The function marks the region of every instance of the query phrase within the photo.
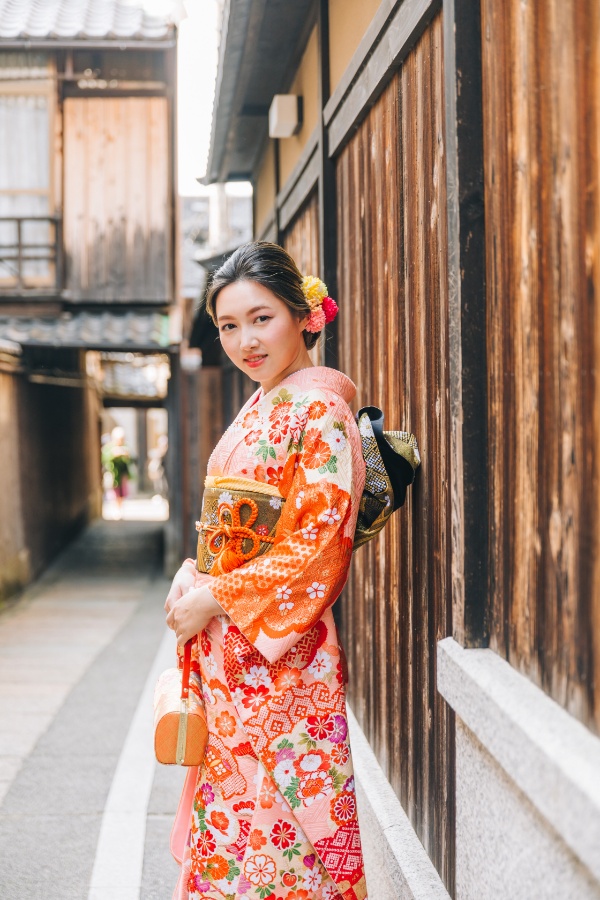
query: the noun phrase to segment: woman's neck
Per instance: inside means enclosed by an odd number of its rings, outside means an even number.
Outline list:
[[[304,350],[294,362],[274,378],[260,383],[264,394],[268,393],[287,377],[292,374],[303,369],[313,367],[314,364],[310,357],[305,347]]]

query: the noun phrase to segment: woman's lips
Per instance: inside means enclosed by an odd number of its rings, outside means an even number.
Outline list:
[[[253,368],[257,367],[262,364],[262,363],[266,358],[266,354],[261,356],[256,356],[244,359],[246,363],[249,367]]]

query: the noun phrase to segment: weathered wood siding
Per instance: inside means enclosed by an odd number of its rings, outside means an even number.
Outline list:
[[[318,198],[317,191],[314,190],[301,208],[285,231],[283,244],[285,248],[295,261],[302,273],[318,275],[320,270],[319,263],[319,231]]]
[[[115,301],[169,301],[173,299],[172,272],[168,103],[164,97],[129,98],[69,98],[64,103],[64,233],[66,256],[66,285],[73,299]]]
[[[599,484],[600,400],[597,376],[600,356],[600,9],[597,0],[543,0],[538,4],[482,0],[488,311],[490,478],[491,609],[490,617],[491,646],[579,718],[600,732],[600,495]]]
[[[303,275],[314,275],[318,276],[321,270],[319,259],[319,218],[318,193],[315,187],[289,225],[284,234],[283,245],[293,258]],[[321,336],[310,352],[311,359],[315,365],[323,365],[325,361],[325,341],[328,335]]]
[[[436,690],[436,641],[451,633],[451,603],[449,527],[449,409],[448,404],[446,223],[444,155],[442,25],[439,13],[337,160],[339,337],[341,369],[358,383],[358,404],[376,404],[384,410],[388,427],[415,431],[422,451],[423,464],[404,508],[395,515],[379,538],[359,550],[354,558],[349,583],[340,604],[343,640],[349,659],[351,705],[429,855],[452,892],[454,850],[453,719]]]

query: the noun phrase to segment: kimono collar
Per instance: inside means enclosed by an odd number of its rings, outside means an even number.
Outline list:
[[[356,394],[356,386],[345,374],[333,368],[321,366],[315,366],[299,370],[287,376],[274,388],[267,393],[277,392],[283,385],[290,383],[297,385],[303,389],[317,388],[338,394],[348,404]],[[259,392],[258,399],[267,396]]]

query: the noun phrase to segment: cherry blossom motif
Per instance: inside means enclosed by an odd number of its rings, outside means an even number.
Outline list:
[[[328,525],[333,525],[342,518],[341,517],[336,507],[325,510],[320,517],[320,521],[321,521]]]
[[[274,685],[276,691],[279,692],[288,690],[300,684],[302,676],[300,671],[297,667],[290,668],[286,667],[281,670],[275,680]]]
[[[304,539],[309,540],[316,540],[319,531],[318,527],[313,524],[311,524],[303,528],[301,532]]]
[[[334,453],[337,453],[343,451],[347,442],[346,438],[342,430],[337,427],[333,427],[324,437],[324,439],[329,445]]]
[[[267,840],[263,833],[260,829],[255,829],[248,835],[248,843],[252,849],[256,851],[261,849],[267,842]]]
[[[362,416],[359,425],[359,431],[362,436],[367,438],[375,435],[370,421],[367,416]]]
[[[306,592],[312,600],[317,598],[321,599],[325,596],[326,588],[325,584],[314,581],[306,590]]]
[[[275,487],[279,486],[283,479],[283,475],[284,469],[282,465],[277,467],[268,467],[266,472],[267,476],[267,483]]]
[[[296,828],[290,823],[280,819],[273,826],[270,833],[270,839],[272,844],[278,849],[284,850],[294,845],[296,838]]]
[[[270,777],[265,777],[263,779],[259,795],[260,806],[264,809],[270,809],[276,801],[278,793],[276,786]]]
[[[267,666],[261,666],[253,665],[244,677],[244,684],[256,687],[263,685],[268,687],[272,684],[272,680],[266,667]]]
[[[260,439],[262,432],[259,430],[255,430],[247,433],[244,438],[246,445],[250,446],[256,443]]]
[[[208,783],[203,783],[200,787],[200,791],[199,791],[203,807],[207,805],[214,801],[215,795],[211,785]]]
[[[309,409],[306,407],[302,407],[295,412],[294,412],[290,419],[289,430],[291,441],[296,444],[299,442],[301,434],[305,427],[309,416]]]
[[[269,695],[269,688],[263,685],[259,685],[259,687],[249,686],[243,689],[243,695],[242,702],[245,707],[253,712],[257,712],[259,708],[263,705]]]
[[[333,791],[333,782],[332,777],[327,773],[320,770],[309,773],[300,779],[299,786],[296,793],[298,798],[302,800],[305,806],[309,806],[317,800],[326,799]]]
[[[196,839],[196,849],[200,858],[205,859],[211,856],[215,853],[217,845],[215,838],[211,830],[207,829],[206,831],[199,833]]]
[[[313,868],[304,875],[304,879],[303,883],[308,889],[313,891],[317,890],[320,886],[322,881],[322,876],[317,868]]]
[[[283,439],[286,435],[289,429],[290,419],[289,411],[292,405],[291,403],[281,403],[273,410],[269,416],[270,425],[268,435],[269,442],[272,444],[278,444],[282,443]]]
[[[257,410],[252,410],[245,415],[242,423],[244,428],[249,429],[259,422],[259,415]]]
[[[345,741],[348,733],[348,729],[347,722],[344,716],[340,714],[334,714],[332,717],[335,723],[334,728],[329,739],[332,743],[337,744],[341,743]]]
[[[342,826],[355,817],[356,813],[356,802],[354,792],[343,791],[339,794],[331,799],[330,805],[332,818],[338,826]]]
[[[307,719],[307,732],[312,739],[319,740],[325,740],[329,738],[334,729],[334,718],[330,715],[325,717],[309,716]]]
[[[303,491],[299,491],[296,496],[295,502],[296,506],[296,508],[300,509],[302,505],[302,502],[305,496],[305,492]]]
[[[276,599],[281,600],[287,601],[291,595],[291,589],[287,585],[283,585],[276,589]]]
[[[319,680],[323,678],[329,671],[330,673],[332,667],[330,655],[323,650],[318,650],[313,660],[307,668],[307,670],[315,678]]]
[[[213,654],[209,652],[204,658],[204,662],[206,669],[210,675],[214,677],[217,673],[217,663]]]
[[[293,609],[294,605],[294,603],[290,601],[279,604],[279,609],[285,616],[289,610]]]
[[[236,719],[225,709],[215,720],[215,726],[220,736],[227,737],[232,737],[236,730]],[[214,795],[211,790],[212,795],[211,800],[214,800]],[[206,802],[211,802],[210,800]]]
[[[245,874],[252,884],[256,886],[265,886],[271,883],[275,876],[276,872],[276,866],[274,861],[271,857],[264,854],[256,854],[247,860],[245,866]]]
[[[322,892],[322,900],[339,900],[339,893],[335,884],[333,883],[328,883],[323,887]]]

